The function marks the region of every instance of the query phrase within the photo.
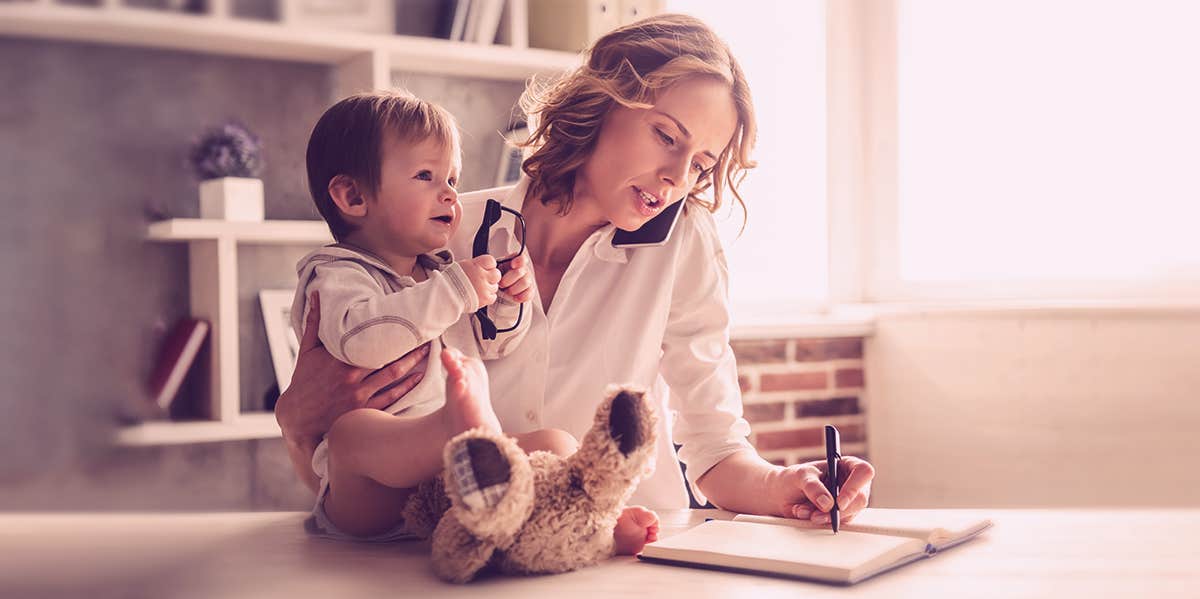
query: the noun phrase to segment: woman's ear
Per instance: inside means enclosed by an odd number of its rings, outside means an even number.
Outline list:
[[[327,190],[330,196],[335,204],[343,215],[353,217],[364,217],[367,213],[367,202],[359,186],[351,177],[344,175],[337,175],[330,180]]]

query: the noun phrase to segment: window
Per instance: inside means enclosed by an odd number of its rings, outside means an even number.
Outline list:
[[[1016,0],[897,0],[895,28],[895,190],[872,200],[875,213],[894,215],[880,220],[878,234],[895,253],[890,260],[876,253],[876,299],[916,299],[934,297],[1067,297],[1088,299],[1193,294],[1200,289],[1200,154],[1200,82],[1198,74],[1200,4],[1189,0]]]
[[[735,322],[782,318],[782,312],[803,306],[812,307],[824,301],[828,287],[827,276],[825,77],[825,24],[824,3],[817,0],[736,2],[725,0],[667,0],[664,11],[688,13],[705,21],[728,43],[749,79],[760,129],[754,156],[760,166],[752,170],[740,189],[750,214],[743,234],[737,236],[742,224],[741,211],[724,209],[717,214],[730,270],[730,288]]]

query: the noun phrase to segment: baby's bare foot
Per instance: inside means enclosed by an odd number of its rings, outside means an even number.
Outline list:
[[[450,348],[445,348],[440,356],[446,371],[446,401],[444,412],[449,434],[454,435],[473,428],[481,427],[500,432],[501,427],[491,405],[486,368],[480,360],[465,357],[460,351]]]
[[[640,552],[647,543],[658,541],[659,521],[655,512],[640,506],[627,506],[619,517],[614,532],[614,539],[615,551],[617,555],[634,555]]]

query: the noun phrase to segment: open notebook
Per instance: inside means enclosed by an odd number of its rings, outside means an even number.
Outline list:
[[[739,515],[731,521],[709,520],[687,531],[648,545],[638,557],[644,561],[810,579],[838,584],[851,584],[926,557],[975,537],[992,525],[992,521],[952,511],[868,508],[859,514],[836,535],[826,526],[815,526],[807,521],[761,516]]]

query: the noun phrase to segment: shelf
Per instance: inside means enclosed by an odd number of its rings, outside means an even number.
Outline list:
[[[213,421],[157,421],[119,428],[116,435],[116,444],[123,446],[153,446],[224,441],[281,438],[281,432],[273,413],[260,413],[240,414],[229,422]]]
[[[316,245],[331,243],[333,239],[324,221],[308,220],[266,220],[259,222],[235,222],[206,219],[170,219],[150,224],[148,228],[148,238],[156,241],[194,241],[230,239],[238,243],[263,244],[312,244]]]
[[[390,60],[390,68],[397,70],[507,80],[523,80],[534,74],[559,72],[579,65],[579,55],[566,52],[453,42],[441,39],[360,33],[299,27],[242,19],[129,8],[102,8],[20,3],[0,3],[0,35],[154,48],[243,57],[342,65],[379,52]]]
[[[193,317],[207,320],[211,327],[210,347],[212,362],[209,383],[212,393],[208,406],[214,416],[213,422],[151,423],[124,433],[139,444],[212,441],[278,436],[273,419],[263,423],[240,414],[239,363],[238,249],[240,245],[291,244],[315,247],[333,241],[324,221],[310,220],[266,220],[258,222],[236,222],[208,219],[171,219],[152,223],[147,227],[147,237],[150,241],[187,243],[189,257],[190,313]]]
[[[535,74],[552,74],[561,73],[579,66],[581,62],[579,54],[534,48],[516,49],[501,45],[488,45],[404,36],[380,36],[383,50],[389,55],[393,70],[433,73],[445,75],[506,80],[524,80]]]

